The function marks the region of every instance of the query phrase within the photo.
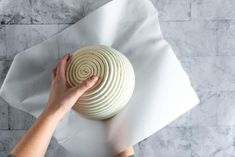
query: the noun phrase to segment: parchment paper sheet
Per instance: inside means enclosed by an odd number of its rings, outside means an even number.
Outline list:
[[[67,52],[71,53],[82,47],[93,44],[100,44],[110,46],[125,54],[131,62],[134,68],[136,77],[136,86],[132,97],[127,106],[122,112],[111,119],[106,121],[95,121],[84,118],[74,111],[69,112],[53,134],[59,143],[69,151],[78,156],[85,157],[109,157],[123,150],[126,146],[133,145],[149,136],[162,128],[197,104],[199,103],[198,97],[192,88],[188,77],[182,68],[174,53],[169,45],[162,36],[158,19],[157,12],[149,0],[113,0],[90,14],[81,20],[56,35],[45,41],[16,55],[0,91],[0,96],[4,99],[11,105],[21,110],[28,112],[36,117],[40,114],[47,102],[49,94],[51,79],[51,72],[60,57]]]

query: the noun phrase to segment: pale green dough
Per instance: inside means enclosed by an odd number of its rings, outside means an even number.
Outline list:
[[[121,111],[125,106],[128,102],[132,95],[134,89],[135,83],[135,76],[133,68],[130,62],[123,54],[112,48],[106,46],[100,45],[94,45],[85,47],[75,52],[70,60],[67,65],[66,73],[67,81],[70,86],[75,86],[79,85],[82,81],[93,75],[99,76],[99,79],[96,85],[89,90],[80,97],[74,109],[83,115],[90,118],[103,120],[111,117],[115,115]]]

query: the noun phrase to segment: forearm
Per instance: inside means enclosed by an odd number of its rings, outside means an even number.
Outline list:
[[[20,141],[13,149],[11,153],[15,156],[18,157],[42,157],[44,156],[51,139],[51,138],[56,127],[60,120],[56,114],[52,114],[48,112],[45,110],[33,124],[31,128],[28,130],[24,136]]]

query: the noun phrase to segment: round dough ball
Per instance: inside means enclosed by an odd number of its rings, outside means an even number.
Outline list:
[[[93,119],[97,119],[101,120],[110,118],[120,112],[125,106],[128,102],[132,95],[134,89],[135,81],[135,76],[133,68],[131,64],[127,58],[123,54],[112,48],[106,46],[100,45],[93,45],[80,49],[73,54],[67,65],[66,71],[66,75],[67,81],[70,87],[78,86],[83,81],[90,77],[90,76],[95,75],[99,77],[98,81],[93,87],[88,90],[79,98],[77,102],[73,108],[78,112],[87,117]]]

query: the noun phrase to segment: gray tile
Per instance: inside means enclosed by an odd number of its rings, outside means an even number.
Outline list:
[[[92,12],[93,11],[104,5],[109,2],[113,0],[97,0],[99,1],[95,0],[83,0],[84,8],[84,14],[85,16]]]
[[[197,106],[192,109],[191,114],[191,121],[190,126],[213,126],[217,125],[217,100],[219,95],[215,92],[201,92],[199,96],[200,102]]]
[[[152,0],[153,3],[157,9],[159,13],[159,19],[162,21],[169,21],[174,20],[172,21],[179,20],[190,20],[191,16],[190,4],[190,0],[157,0]]]
[[[152,146],[151,145],[149,140],[147,139],[145,139],[143,140],[134,146],[134,150],[135,154],[136,157],[154,157],[156,156]]]
[[[235,1],[233,0],[192,0],[192,7],[191,12],[193,20],[194,19],[235,19],[235,12],[234,7],[235,9]]]
[[[64,148],[59,144],[57,142],[54,137],[53,139],[52,137],[52,139],[47,150],[45,157],[72,157],[72,154],[71,154]]]
[[[71,0],[67,1],[63,0],[58,2],[59,1],[54,0],[50,1],[42,0],[33,0],[32,3],[32,22],[36,24],[52,24],[58,23],[56,24],[74,23],[78,21],[93,11],[111,1],[112,0],[98,0],[100,1],[94,0]]]
[[[6,36],[7,54],[8,58],[12,58],[18,53],[28,48],[32,45],[31,40],[32,42],[31,32],[29,28],[27,28],[31,26],[29,25],[7,25],[6,30]],[[15,46],[12,46],[13,45]]]
[[[216,57],[185,57],[181,59],[181,60],[183,64],[188,66],[187,68],[187,72],[190,78],[191,82],[192,85],[197,92],[206,91],[214,91],[235,90],[235,73],[234,69],[235,65],[235,56],[218,56]]]
[[[52,0],[49,1],[45,0],[32,0],[32,22],[35,24],[42,24],[69,23],[74,23],[84,17],[84,4],[83,0],[60,0],[62,1]]]
[[[191,70],[191,63],[187,60],[188,58],[189,57],[177,56],[178,59],[181,65],[181,66],[185,72],[189,75]]]
[[[12,62],[12,60],[0,60],[0,84],[1,86],[6,76]]]
[[[223,125],[231,126],[235,126],[235,91],[223,91],[218,93],[219,97],[218,95],[217,105],[218,103],[217,112],[217,120],[218,125],[220,125],[225,126]]]
[[[0,3],[0,8],[1,6],[0,13],[0,23],[3,24],[31,24],[31,15],[32,11],[30,3],[30,0],[16,0],[18,1],[12,0],[2,0]]]
[[[217,34],[218,42],[218,55],[235,55],[235,43],[234,45],[235,39],[235,21],[229,21],[223,20],[225,21],[219,21],[220,27],[218,30]]]
[[[155,156],[162,157],[177,157],[175,156],[184,157],[190,157],[191,153],[191,149],[190,140],[192,136],[191,129],[192,128],[186,127],[166,127],[158,132],[151,136],[147,139],[135,145],[135,150],[137,157],[157,157]]]
[[[9,129],[14,130],[25,130],[29,129],[33,122],[34,122],[35,118],[31,115],[30,114],[19,110],[10,106],[9,107]]]
[[[7,25],[6,28],[6,33],[7,55],[8,58],[12,58],[18,53],[24,50],[42,42],[56,34],[58,31],[58,25]]]
[[[7,155],[11,150],[17,143],[23,135],[26,132],[24,131],[6,130],[0,130],[0,156],[3,157],[7,156]]]
[[[234,139],[235,138],[234,133],[234,128],[230,127],[193,127],[192,130],[192,140],[191,145],[192,153],[192,157],[234,157],[235,152]]]
[[[167,21],[168,22],[160,22],[160,23],[164,38],[167,40],[172,47],[175,53],[178,57],[185,56],[213,56],[217,55],[217,49],[216,30],[217,26],[216,26],[215,22],[207,21],[180,21],[174,22],[176,21],[171,22]]]
[[[0,26],[0,58],[2,58],[6,57],[6,30],[5,26],[1,25]]]
[[[8,105],[0,96],[0,130],[3,129],[8,129]]]

